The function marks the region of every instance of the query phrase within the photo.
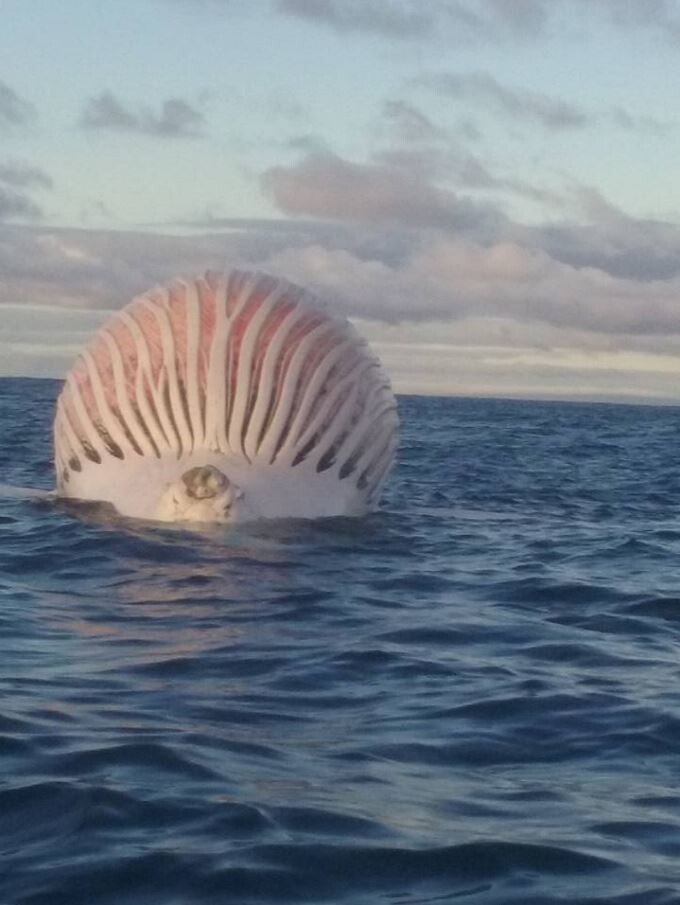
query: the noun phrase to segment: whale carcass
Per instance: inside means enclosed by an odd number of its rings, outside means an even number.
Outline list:
[[[375,509],[395,452],[399,428],[396,404],[388,379],[375,355],[350,323],[332,313],[311,294],[287,282],[260,274],[237,272],[176,281],[135,298],[104,325],[73,364],[58,399],[54,428],[57,492],[60,497],[110,503],[123,516],[164,521],[230,522],[263,518],[359,515]]]

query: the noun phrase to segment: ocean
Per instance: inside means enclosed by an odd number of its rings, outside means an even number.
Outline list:
[[[76,512],[42,500],[0,495],[0,902],[4,905],[164,905],[278,903],[529,905],[667,905],[680,902],[680,418],[678,408],[450,398],[401,397],[401,449],[380,512],[365,519],[274,522],[237,528],[190,529],[117,521],[95,507]],[[0,483],[52,489],[51,424],[57,381],[4,379],[0,381]]]

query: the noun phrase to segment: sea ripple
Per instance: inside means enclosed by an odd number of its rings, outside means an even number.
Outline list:
[[[129,523],[97,507],[74,508],[15,494],[0,494],[0,902],[10,905],[190,905],[194,903],[344,903],[356,905],[462,902],[478,905],[676,905],[680,902],[680,659],[680,600],[677,587],[680,487],[676,409],[408,397],[400,400],[405,436],[383,511],[362,520],[289,521],[239,528],[194,530]],[[0,482],[50,489],[50,421],[57,385],[49,381],[1,380]]]

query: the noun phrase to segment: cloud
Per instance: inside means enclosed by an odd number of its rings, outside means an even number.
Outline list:
[[[382,111],[382,118],[392,133],[397,139],[409,143],[417,143],[440,140],[445,135],[444,131],[439,127],[424,113],[414,105],[402,99],[389,100],[384,103]]]
[[[541,248],[558,261],[579,269],[590,268],[599,270],[614,277],[645,282],[671,280],[680,277],[680,226],[671,222],[630,217],[610,203],[595,189],[583,187],[572,193],[587,222],[567,222],[531,227],[514,226],[511,231],[516,240]]]
[[[263,185],[283,212],[294,219],[278,221],[207,219],[196,225],[211,232],[184,236],[120,231],[0,227],[0,302],[22,302],[96,308],[117,306],[155,283],[183,274],[244,265],[281,274],[339,300],[338,308],[353,316],[386,322],[449,323],[478,318],[530,325],[536,336],[546,328],[597,335],[600,344],[613,338],[629,348],[635,338],[680,336],[680,226],[671,222],[642,220],[627,216],[594,189],[584,186],[571,190],[571,208],[579,219],[528,226],[513,222],[496,208],[477,204],[435,181],[444,174],[498,191],[530,191],[529,187],[495,175],[474,158],[454,160],[448,172],[443,161],[429,157],[430,147],[418,145],[359,164],[320,148],[311,148],[292,166],[271,168],[263,174]],[[0,199],[6,216],[36,216],[18,187],[12,197],[9,185]],[[32,185],[41,178],[27,165],[13,164],[9,176]]]
[[[64,375],[90,337],[106,319],[110,312],[103,310],[69,309],[44,306],[7,304],[0,308],[0,358],[3,375],[25,375],[43,377],[59,377]]]
[[[274,226],[233,228],[226,234],[179,236],[124,232],[32,229],[15,227],[0,229],[0,268],[3,273],[0,302],[26,302],[77,307],[117,307],[140,291],[174,276],[239,265],[273,271],[339,299],[339,308],[354,316],[392,322],[454,321],[471,317],[489,317],[589,331],[610,336],[680,334],[680,274],[665,279],[615,275],[595,266],[567,263],[557,257],[560,239],[553,237],[553,253],[540,245],[548,244],[542,234],[530,231],[515,240],[501,237],[486,241],[437,229],[426,232],[370,230],[318,228],[309,223],[296,231]]]
[[[185,7],[188,12],[192,15],[197,6],[216,10],[242,12],[244,8],[241,0],[168,0],[174,5],[180,7]],[[261,5],[262,0],[252,0],[252,6]]]
[[[389,166],[396,172],[400,170],[408,174],[418,173],[423,182],[443,181],[454,184],[459,189],[469,192],[481,191],[485,192],[494,191],[497,195],[509,193],[548,206],[562,208],[565,203],[563,194],[517,178],[494,174],[480,157],[469,152],[452,142],[447,146],[406,149],[398,147],[381,151],[374,156],[375,161]],[[497,209],[497,219],[502,216]],[[489,211],[488,203],[483,209]]]
[[[316,23],[328,26],[339,32],[362,32],[375,33],[385,37],[412,39],[426,35],[431,31],[433,23],[433,11],[423,9],[423,4],[405,0],[394,0],[390,3],[386,3],[382,0],[278,0],[277,7],[282,13]]]
[[[34,117],[34,108],[28,103],[19,97],[14,90],[9,87],[6,83],[0,80],[0,129],[23,125],[29,123]]]
[[[669,121],[663,121],[651,116],[643,115],[633,115],[619,107],[613,107],[610,113],[611,122],[618,127],[630,132],[647,132],[659,136],[666,135],[674,129],[676,123]]]
[[[536,122],[549,130],[558,130],[582,128],[592,123],[592,117],[581,109],[565,101],[538,92],[507,88],[488,73],[482,72],[458,73],[449,72],[420,77],[417,82],[426,85],[451,98],[486,105],[508,117]]]
[[[505,241],[485,245],[456,236],[438,234],[421,243],[405,258],[395,266],[374,260],[365,260],[350,252],[314,246],[289,250],[272,258],[271,268],[322,293],[344,299],[344,307],[351,315],[387,321],[447,321],[475,317],[505,318],[515,322],[583,330],[607,336],[680,334],[680,279],[644,281],[614,277],[594,268],[579,268],[564,264],[538,248]]]
[[[651,116],[633,114],[619,106],[596,113],[586,111],[566,101],[537,92],[507,87],[486,72],[442,72],[421,76],[412,84],[428,87],[447,97],[466,103],[474,104],[477,110],[481,105],[514,121],[518,119],[536,123],[551,131],[578,129],[598,125],[612,125],[630,132],[647,133],[662,137],[672,131],[676,124],[672,121],[663,121]]]
[[[110,92],[105,92],[88,100],[80,119],[80,124],[84,129],[124,131],[164,138],[194,138],[200,136],[205,122],[203,114],[184,100],[179,98],[171,98],[164,101],[158,114],[147,108],[134,112],[128,109]]]
[[[11,161],[10,162],[0,163],[0,183],[16,187],[53,188],[53,182],[50,176],[39,168],[23,162]]]
[[[87,101],[85,108],[81,117],[80,123],[84,128],[97,129],[115,129],[135,131],[143,131],[143,126],[140,117],[126,110],[120,102],[109,92],[105,92],[100,95]]]
[[[680,9],[677,0],[649,0],[645,3],[617,0],[586,0],[579,0],[584,5],[591,1],[593,8],[605,14],[608,19],[617,26],[627,29],[637,30],[642,29],[655,29],[662,33],[664,37],[675,43],[680,43]]]
[[[560,18],[619,28],[637,37],[644,31],[653,31],[672,43],[680,46],[680,6],[677,0],[269,0],[268,5],[280,13],[343,34],[375,36],[386,40],[411,41],[438,39],[449,44],[520,42],[535,41],[549,33],[552,26],[562,27]],[[245,5],[232,0],[165,0],[188,9],[222,10],[234,14],[244,12]],[[252,1],[250,5],[260,14],[266,0]]]
[[[515,35],[526,36],[537,36],[543,31],[548,19],[549,6],[547,0],[513,0],[509,3],[505,0],[486,0],[487,15],[491,21],[495,21]]]
[[[552,17],[557,17],[562,14],[583,17],[588,15],[638,36],[642,30],[655,31],[674,44],[680,44],[680,5],[677,0],[646,0],[642,2],[635,0],[511,0],[482,0],[492,20],[508,26],[524,36],[537,37],[545,33]]]
[[[402,141],[375,152],[368,161],[360,162],[343,158],[318,143],[306,141],[291,145],[306,152],[296,164],[269,168],[261,177],[262,188],[285,215],[346,222],[449,229],[487,237],[497,235],[507,218],[499,198],[512,195],[560,210],[566,204],[562,193],[510,176],[493,173],[484,162],[442,131],[434,142]],[[410,105],[394,101],[388,109],[396,111],[399,134],[405,121],[408,134],[420,121],[419,111]],[[488,193],[494,193],[495,200],[487,200]],[[474,193],[485,193],[479,197],[470,197]]]
[[[358,325],[380,357],[398,392],[451,393],[462,395],[483,395],[630,401],[677,401],[680,366],[678,337],[661,346],[655,343],[648,348],[637,337],[626,341],[627,348],[615,348],[606,337],[575,330],[528,323],[524,324],[502,318],[472,318],[455,321],[391,326],[363,321]]]
[[[54,228],[0,224],[0,304],[34,304],[73,308],[117,308],[139,293],[182,274],[195,276],[209,269],[218,271],[236,267],[260,267],[274,255],[287,248],[321,240],[332,246],[349,241],[356,231],[309,223],[235,220],[222,222],[223,231],[217,231],[219,223],[212,220],[210,233],[186,229],[184,235],[125,230]]]
[[[42,218],[42,210],[29,196],[22,192],[11,189],[0,185],[0,221],[17,218],[22,219],[36,220]]]
[[[363,33],[376,35],[387,39],[414,40],[445,34],[448,40],[494,40],[507,37],[522,38],[535,35],[541,31],[547,19],[548,6],[545,0],[430,0],[426,3],[420,0],[296,0],[276,0],[275,6],[281,13],[303,19],[342,33]]]
[[[363,33],[394,40],[415,40],[436,37],[460,43],[472,41],[486,42],[535,40],[545,35],[551,24],[562,15],[577,17],[582,21],[586,15],[599,22],[638,34],[642,30],[655,31],[674,44],[680,44],[680,6],[676,0],[649,0],[645,3],[634,0],[426,0],[288,0],[273,0],[275,8],[285,15],[293,16],[342,33]]]
[[[0,163],[0,221],[19,219],[30,220],[40,220],[43,215],[42,209],[31,196],[31,191],[35,189],[50,189],[53,184],[51,178],[41,169],[26,163],[14,161]]]
[[[643,244],[648,225],[628,218],[584,189],[582,205],[589,210],[590,223],[528,228],[507,222],[494,233],[471,235],[451,228],[405,229],[396,224],[331,224],[312,221],[223,221],[224,232],[207,234],[171,235],[119,231],[0,227],[0,358],[2,371],[62,374],[80,342],[75,309],[90,309],[95,327],[101,311],[121,306],[138,293],[174,277],[242,266],[286,277],[320,293],[337,311],[360,321],[361,332],[374,341],[400,391],[576,396],[677,398],[680,346],[680,276],[677,272],[680,227],[656,223],[658,236],[665,235],[667,259],[676,248],[676,274],[660,277],[649,267],[656,237]],[[615,273],[618,255],[637,261],[629,274]],[[32,310],[21,331],[14,303]],[[53,315],[41,315],[34,305],[50,305]],[[65,309],[62,328],[57,310]],[[578,258],[589,252],[590,263]]]
[[[402,224],[463,230],[473,230],[486,227],[500,218],[500,214],[490,206],[482,205],[460,197],[450,190],[433,185],[421,169],[398,166],[388,163],[354,163],[327,151],[311,151],[298,164],[270,168],[262,175],[262,185],[282,212],[289,215],[370,223]]]

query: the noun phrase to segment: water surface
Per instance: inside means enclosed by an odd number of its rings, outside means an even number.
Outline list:
[[[26,905],[238,903],[465,903],[471,905],[578,903],[661,905],[680,902],[680,464],[680,419],[678,409],[402,397],[403,444],[382,512],[364,520],[291,521],[238,529],[190,530],[125,523],[95,510],[78,514],[40,501],[2,496],[0,507],[0,902]],[[52,488],[50,431],[55,381],[0,380],[0,483]]]

